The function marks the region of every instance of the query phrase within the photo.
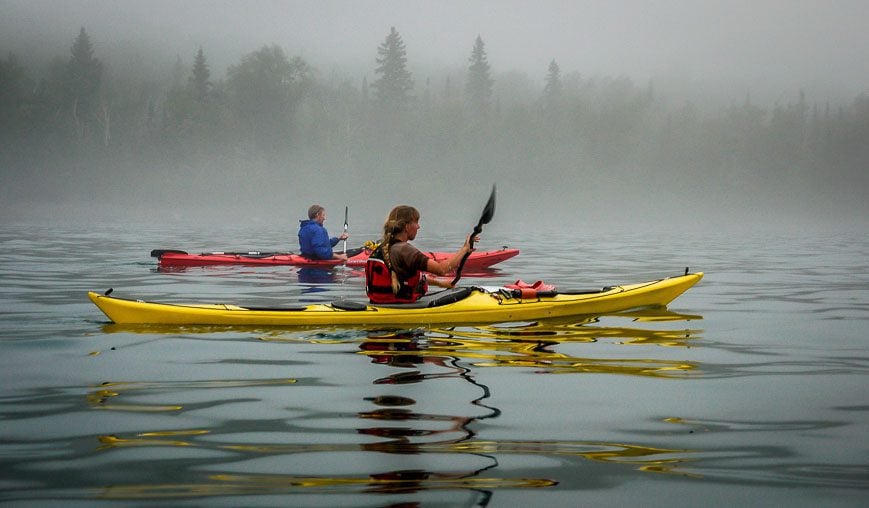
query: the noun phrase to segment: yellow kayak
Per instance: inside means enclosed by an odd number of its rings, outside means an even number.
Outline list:
[[[640,308],[665,306],[699,281],[704,273],[698,272],[640,283],[605,287],[599,290],[558,292],[552,291],[530,292],[500,288],[459,287],[431,294],[412,304],[378,305],[345,300],[294,307],[274,308],[244,307],[231,304],[191,304],[157,303],[115,297],[89,292],[88,297],[116,324],[271,326],[353,326],[360,325],[409,326],[477,324],[519,321],[533,321],[574,316],[606,314]]]

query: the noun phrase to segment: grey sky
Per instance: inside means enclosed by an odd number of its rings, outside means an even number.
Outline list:
[[[434,1],[394,0],[239,1],[227,0],[0,0],[0,51],[27,52],[39,44],[54,44],[56,54],[65,55],[79,27],[86,26],[99,50],[117,47],[154,47],[189,61],[198,47],[203,45],[217,75],[241,56],[265,44],[279,43],[290,55],[302,55],[324,73],[337,69],[354,75],[372,72],[377,48],[393,25],[399,30],[407,46],[410,66],[419,69],[464,68],[476,35],[482,36],[494,71],[522,70],[537,81],[544,77],[549,61],[555,58],[564,73],[577,72],[587,76],[628,76],[640,83],[663,76],[676,77],[697,86],[730,84],[738,93],[769,88],[806,88],[808,93],[840,93],[847,98],[869,89],[869,1],[863,0],[585,0],[495,1],[442,0]],[[789,99],[796,92],[786,89]]]

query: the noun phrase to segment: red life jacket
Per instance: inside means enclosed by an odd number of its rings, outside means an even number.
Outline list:
[[[371,303],[413,303],[426,293],[428,288],[424,273],[418,271],[414,276],[406,280],[399,279],[399,290],[397,294],[393,294],[391,273],[386,264],[380,257],[382,254],[379,248],[372,253],[366,262],[365,270],[366,280],[366,292]]]

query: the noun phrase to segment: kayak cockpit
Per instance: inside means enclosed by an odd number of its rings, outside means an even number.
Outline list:
[[[368,309],[369,307],[378,308],[407,309],[419,309],[437,307],[454,303],[462,300],[468,297],[475,289],[474,287],[456,287],[425,295],[415,302],[409,303],[383,304],[368,304],[357,301],[341,299],[331,302],[332,307],[342,310],[349,311],[360,311]]]

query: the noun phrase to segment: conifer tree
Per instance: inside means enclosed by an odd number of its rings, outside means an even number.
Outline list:
[[[211,88],[210,73],[203,50],[200,46],[195,58],[192,73],[189,80],[189,85],[191,89],[194,100],[198,103],[204,103],[208,102]]]
[[[377,67],[374,72],[380,76],[371,85],[375,90],[375,96],[381,104],[388,105],[397,108],[402,108],[410,102],[413,85],[413,80],[411,74],[406,67],[407,60],[406,55],[406,49],[400,34],[396,31],[395,27],[391,27],[390,33],[378,48]]]
[[[488,114],[494,81],[491,77],[490,70],[490,66],[488,62],[484,42],[478,34],[469,62],[468,75],[465,87],[466,100],[474,112],[484,116]]]
[[[562,100],[562,86],[559,66],[553,58],[549,66],[542,97],[544,113],[550,116],[554,116],[559,112]]]
[[[71,49],[71,57],[67,66],[68,82],[72,114],[77,133],[80,139],[88,139],[94,127],[98,113],[99,103],[99,96],[102,74],[102,63],[93,56],[93,48],[89,37],[83,26]]]
[[[15,123],[19,120],[19,115],[24,108],[22,104],[25,96],[24,91],[24,70],[18,63],[17,57],[10,53],[6,59],[0,59],[0,109],[3,113],[0,116],[0,141],[5,133],[15,127]]]

